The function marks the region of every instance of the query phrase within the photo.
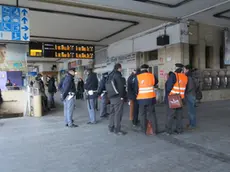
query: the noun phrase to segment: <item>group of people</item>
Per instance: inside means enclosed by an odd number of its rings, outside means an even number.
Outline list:
[[[96,101],[99,96],[101,100],[100,117],[104,118],[109,116],[109,121],[108,130],[118,135],[123,135],[127,133],[121,129],[121,124],[124,104],[128,98],[130,106],[130,120],[132,120],[133,126],[136,129],[147,134],[148,126],[151,126],[152,131],[156,134],[159,133],[156,113],[155,109],[156,99],[156,93],[154,88],[158,83],[158,78],[148,71],[149,66],[145,64],[140,67],[140,69],[134,70],[127,81],[127,92],[126,89],[126,81],[122,75],[122,64],[115,64],[113,71],[109,73],[104,73],[100,82],[98,82],[97,76],[91,68],[86,71],[88,75],[85,83],[84,84],[84,88],[86,95],[88,112],[89,114],[89,120],[88,124],[97,124],[96,115]],[[168,134],[179,133],[183,133],[183,105],[175,108],[171,107],[172,102],[169,96],[178,95],[182,102],[187,102],[189,118],[189,122],[188,127],[192,129],[196,127],[196,111],[195,107],[196,101],[196,91],[199,86],[199,84],[192,75],[192,70],[189,65],[185,66],[181,64],[175,64],[175,71],[168,74],[168,78],[165,84],[165,101],[167,109],[166,131]],[[64,103],[64,113],[66,126],[71,127],[77,127],[78,125],[74,124],[72,119],[76,97],[76,89],[74,81],[75,69],[70,69],[67,74],[62,84],[61,88],[62,99]],[[110,113],[107,112],[107,104],[110,104]],[[175,120],[176,128],[173,130],[173,124]]]
[[[188,114],[189,122],[186,126],[190,129],[196,128],[196,102],[197,96],[201,97],[202,95],[200,88],[199,79],[193,75],[194,68],[193,70],[190,65],[175,64],[175,72],[170,71],[168,74],[167,80],[165,84],[165,103],[167,108],[166,127],[166,132],[169,134],[177,133],[179,134],[183,132],[183,104],[187,104],[188,110]],[[159,133],[157,119],[155,109],[156,100],[156,96],[154,88],[158,83],[157,77],[148,72],[148,65],[141,65],[141,71],[134,70],[131,75],[128,79],[128,97],[130,101],[130,120],[132,120],[134,128],[135,126],[136,128],[139,124],[138,116],[140,115],[140,129],[146,133],[149,122],[151,124],[152,130],[155,134]],[[179,95],[179,101],[183,103],[178,107],[173,107],[171,106],[174,102],[170,100],[170,96],[174,95]],[[173,127],[174,121],[176,125],[175,130]],[[172,99],[177,102],[177,100]]]
[[[41,94],[42,102],[42,108],[44,112],[46,112],[52,109],[56,108],[55,103],[55,101],[54,96],[57,91],[57,89],[55,83],[55,78],[52,76],[47,76],[47,81],[45,85],[42,79],[42,75],[40,74],[39,74],[35,77],[35,81],[30,83],[30,86],[35,88],[38,89],[40,94]],[[47,98],[46,91],[45,86],[49,87],[48,88],[48,96]]]

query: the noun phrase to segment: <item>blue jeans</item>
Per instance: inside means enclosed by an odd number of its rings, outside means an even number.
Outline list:
[[[188,113],[190,125],[192,127],[196,127],[196,110],[195,106],[196,100],[195,96],[189,95],[187,96],[188,112]]]
[[[100,113],[101,118],[102,117],[106,115],[107,115],[107,96],[105,93],[101,98],[101,102]]]
[[[75,96],[73,97],[69,100],[67,100],[67,97],[64,101],[64,111],[65,123],[69,125],[67,126],[72,126],[73,122],[72,124],[73,113],[75,105]]]
[[[95,123],[96,121],[95,105],[95,99],[87,99],[87,106],[89,114],[89,120],[91,123]]]

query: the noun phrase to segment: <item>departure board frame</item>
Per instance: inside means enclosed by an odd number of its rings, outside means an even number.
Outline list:
[[[44,57],[49,58],[61,58],[66,59],[94,59],[95,57],[95,47],[94,45],[78,44],[59,43],[58,43],[44,43]]]
[[[29,41],[29,57],[43,57],[43,43],[41,42],[35,42],[31,41],[30,43]]]

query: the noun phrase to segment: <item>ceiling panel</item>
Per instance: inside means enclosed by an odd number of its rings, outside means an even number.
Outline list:
[[[94,19],[82,17],[73,16],[58,14],[53,14],[51,13],[49,14],[45,12],[39,12],[31,11],[30,15],[31,35],[43,36],[52,37],[67,38],[74,39],[93,40],[97,41],[122,29],[130,25],[132,24],[126,22],[112,21],[98,19]]]

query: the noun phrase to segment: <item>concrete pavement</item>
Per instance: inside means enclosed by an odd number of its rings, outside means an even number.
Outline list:
[[[155,171],[160,172],[230,172],[230,152],[229,147],[230,143],[229,126],[229,101],[204,103],[200,105],[198,115],[199,128],[195,131],[189,133],[188,131],[181,135],[172,136],[167,136],[163,134],[153,137],[148,137],[140,133],[134,132],[130,129],[128,121],[128,112],[126,107],[123,124],[123,128],[129,133],[125,136],[116,136],[107,132],[107,120],[100,121],[97,125],[86,125],[88,118],[85,103],[78,101],[74,117],[76,122],[81,127],[72,129],[64,127],[62,108],[61,106],[48,115],[38,119],[30,117],[7,119],[1,120],[0,135],[0,172],[98,172],[138,172],[142,171],[149,172]],[[160,105],[157,110],[162,130],[164,125],[164,108]]]

